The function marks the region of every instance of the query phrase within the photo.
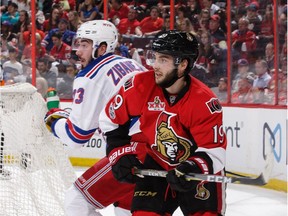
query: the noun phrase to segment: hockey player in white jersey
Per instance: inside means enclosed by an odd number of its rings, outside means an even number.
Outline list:
[[[125,81],[132,77],[137,73],[147,71],[144,67],[133,60],[112,54],[118,42],[118,33],[116,28],[111,22],[103,20],[95,20],[83,23],[79,28],[77,32],[77,38],[80,42],[76,54],[79,58],[82,66],[82,69],[75,78],[73,86],[73,98],[72,109],[70,114],[63,110],[57,109],[53,109],[49,110],[45,118],[46,125],[49,130],[64,143],[71,147],[82,147],[93,135],[95,131],[99,129],[99,115],[111,97],[116,94]],[[130,204],[133,193],[134,185],[120,183],[113,177],[109,160],[105,157],[98,162],[77,179],[75,183],[69,190],[66,195],[65,202],[65,207],[66,215],[71,216],[91,216],[102,215],[94,209],[101,209],[113,203],[119,203],[119,207],[126,210],[120,211],[117,215],[130,215]]]

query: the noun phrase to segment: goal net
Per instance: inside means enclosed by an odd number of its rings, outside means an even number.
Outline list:
[[[42,97],[31,84],[25,83],[5,86],[0,87],[0,172],[0,215],[3,216],[59,216],[64,215],[64,192],[76,180],[76,175],[66,153],[62,143],[49,132],[44,123],[44,117],[47,111],[46,104]]]

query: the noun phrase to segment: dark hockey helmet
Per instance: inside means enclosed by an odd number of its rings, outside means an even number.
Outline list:
[[[174,58],[181,58],[175,61],[176,62],[180,63],[181,59],[187,59],[189,60],[189,70],[193,69],[194,64],[198,57],[199,53],[199,44],[197,39],[193,34],[179,31],[175,30],[169,30],[171,31],[162,32],[158,34],[152,43],[152,49],[153,51],[173,56]]]

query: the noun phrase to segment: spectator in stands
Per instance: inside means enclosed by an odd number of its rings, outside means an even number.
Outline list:
[[[213,92],[214,92],[221,103],[227,103],[227,89],[228,81],[227,77],[221,77],[218,82],[218,86],[216,88],[212,88]]]
[[[26,11],[30,11],[30,2],[27,0],[12,0],[12,2],[16,3],[18,7],[19,12],[20,11],[22,10]]]
[[[76,32],[78,28],[82,23],[82,22],[79,15],[77,11],[72,11],[72,10],[68,12],[68,19],[69,23],[68,28],[70,31]]]
[[[177,29],[178,30],[180,30],[186,16],[186,7],[182,5],[183,6],[178,7],[176,11],[176,17],[175,21]]]
[[[255,95],[252,86],[253,88],[253,84],[254,80],[252,77],[248,76],[244,78],[241,78],[238,83],[238,90],[232,94],[231,101],[233,103],[242,104],[253,103],[258,100],[255,100]]]
[[[263,45],[269,43],[267,42],[272,42],[274,37],[274,32],[273,10],[273,6],[269,4],[266,7],[264,17],[263,15],[263,20],[262,20],[259,34],[257,35],[258,37],[257,48],[259,51],[259,52],[263,53],[265,45]]]
[[[60,3],[53,3],[52,7],[55,8],[57,8],[59,11],[59,17],[60,19],[64,19],[68,20],[68,12],[64,9],[64,5],[63,4],[59,2]]]
[[[43,22],[43,30],[46,34],[47,33],[51,30],[58,27],[59,19],[60,19],[59,14],[59,9],[57,8],[52,8],[51,11],[51,13],[49,13],[49,18],[47,19]]]
[[[120,0],[111,0],[111,4],[110,5],[111,9],[108,15],[108,19],[112,21],[116,26],[118,25],[121,19],[126,18],[128,17],[129,9],[128,5]]]
[[[202,9],[200,14],[199,15],[197,20],[199,21],[194,24],[195,28],[195,29],[197,32],[208,31],[209,27],[209,23],[210,15],[209,10],[203,9]]]
[[[30,20],[29,15],[27,11],[21,10],[19,13],[19,18],[18,22],[13,25],[12,32],[18,35],[19,37],[20,33],[21,32],[28,31],[28,27],[30,23]]]
[[[58,77],[57,82],[57,92],[60,98],[63,99],[72,99],[73,93],[73,84],[74,78],[78,71],[77,70],[76,66],[71,64],[69,64],[65,66],[66,71],[65,75],[61,78],[59,79]]]
[[[249,69],[249,64],[247,60],[245,59],[239,59],[237,62],[237,69],[238,69],[236,74],[233,80],[232,79],[232,84],[231,88],[232,92],[234,92],[238,91],[238,83],[240,79],[247,77]]]
[[[3,13],[1,16],[1,22],[7,21],[8,22],[12,24],[13,25],[14,25],[18,22],[19,18],[18,6],[17,4],[13,2],[10,2],[8,3],[7,12]]]
[[[46,55],[46,51],[44,47],[41,44],[42,39],[40,34],[38,33],[36,33],[36,59],[38,59],[44,57]],[[21,63],[30,61],[31,63],[32,46],[32,42],[29,43],[31,44],[25,45],[24,49],[22,53],[21,59]],[[30,38],[31,42],[32,41],[31,39],[33,38]]]
[[[36,88],[38,93],[40,93],[43,98],[46,98],[46,96],[48,88],[48,84],[45,78],[44,78],[40,76],[39,76],[37,77],[36,78]]]
[[[26,80],[26,78],[23,73],[23,68],[22,64],[18,61],[17,60],[18,51],[14,48],[9,48],[9,60],[5,62],[4,63],[2,67],[3,67],[3,70],[4,80],[6,84],[9,80],[13,82],[13,83],[20,82],[25,82]]]
[[[52,37],[52,36],[54,32],[58,32],[62,33],[62,41],[68,45],[71,46],[74,38],[76,34],[77,33],[69,30],[68,29],[68,20],[64,19],[60,19],[60,20],[58,24],[58,28],[53,29],[48,32],[48,33],[42,41],[42,46],[44,46],[45,47],[47,52],[49,52],[53,46]]]
[[[42,10],[45,16],[46,16],[46,15],[51,13],[51,9],[54,2],[50,0],[42,0]]]
[[[283,45],[281,49],[280,55],[280,59],[283,59],[281,60],[286,59],[287,61],[287,31],[285,34],[285,40]]]
[[[124,34],[128,36],[131,35],[135,35],[135,30],[140,24],[140,23],[137,19],[137,9],[135,7],[131,7],[129,10],[127,18],[122,18],[119,23],[117,27],[118,31],[120,34]]]
[[[40,10],[38,5],[36,1],[35,6],[35,11],[36,15],[35,13],[36,19],[36,28],[42,30],[43,30],[43,24],[45,20],[45,16],[42,10]],[[31,17],[31,9],[29,12],[29,16]]]
[[[217,14],[215,14],[211,16],[209,22],[209,30],[211,37],[211,42],[214,43],[219,43],[220,41],[224,41],[226,40],[226,36],[222,29],[220,27],[220,16]]]
[[[267,63],[268,67],[268,69],[269,71],[273,69],[274,67],[274,47],[273,43],[268,43],[265,48],[265,56],[264,58]]]
[[[238,29],[232,32],[232,48],[236,55],[240,55],[240,58],[244,58],[248,60],[251,64],[255,62],[255,57],[250,54],[255,50],[256,46],[256,36],[254,32],[249,30],[248,27],[249,23],[248,19],[244,18],[240,18],[239,22],[238,23]]]
[[[23,32],[24,33],[20,32],[19,39],[19,45],[24,48],[25,46],[30,45],[31,40],[32,28],[32,23],[29,23],[28,28],[28,30]],[[36,29],[36,33],[37,33],[41,36],[41,40],[43,40],[45,38],[45,34],[42,30]]]
[[[84,3],[84,4],[80,9],[80,18],[81,22],[84,22],[96,19],[99,14],[99,11],[96,5],[94,0],[85,0]]]
[[[8,58],[8,50],[9,46],[8,43],[9,43],[13,40],[17,40],[17,35],[13,33],[12,32],[13,25],[7,21],[3,21],[5,22],[1,23],[1,53],[0,51],[1,56],[1,60],[9,59]]]
[[[163,25],[161,31],[166,31],[170,30],[170,14],[169,16],[168,14],[164,16],[163,19]]]
[[[280,59],[280,63],[281,69],[283,72],[283,73],[287,75],[287,54],[285,57]]]
[[[200,43],[199,56],[197,61],[198,63],[199,64],[203,66],[209,70],[210,64],[210,62],[213,58],[213,47],[211,46],[212,42],[211,36],[209,32],[207,31],[201,31],[199,35],[200,39],[199,41]]]
[[[214,15],[216,11],[220,9],[220,7],[215,4],[214,4],[212,0],[202,0],[202,4],[204,9],[208,10],[210,14],[210,16]]]
[[[281,51],[283,45],[285,42],[285,36],[287,36],[287,9],[286,7],[286,11],[281,12],[278,19],[278,31],[279,43],[279,47]]]
[[[37,64],[37,68],[39,72],[40,75],[45,78],[48,84],[48,87],[51,87],[56,88],[57,79],[58,73],[54,70],[50,70],[51,66],[48,61],[47,59],[43,58],[39,59],[38,58]]]
[[[282,105],[286,105],[287,103],[287,73],[283,72],[280,68],[278,71],[278,104]],[[275,98],[276,82],[276,78],[275,69],[272,69],[270,73],[272,78],[271,79],[268,84],[268,88],[264,90],[264,103],[267,104],[274,104],[276,103]]]
[[[70,61],[68,60],[71,56],[71,47],[64,42],[62,40],[62,33],[60,32],[54,32],[51,37],[52,38],[53,46],[50,52],[49,59],[49,61],[53,61],[52,62],[56,61],[64,63],[66,63]]]
[[[200,35],[200,43],[199,56],[197,62],[199,64],[205,67],[209,72],[207,75],[208,79],[212,82],[214,87],[218,85],[218,81],[220,77],[226,76],[226,68],[225,70],[226,64],[225,53],[223,49],[222,49],[216,44],[211,43],[211,36],[209,32],[205,31],[202,31]]]
[[[227,25],[226,27],[227,21],[227,12],[226,10],[221,8],[221,9],[215,12],[215,15],[218,15],[220,18],[220,26],[221,30],[225,33],[226,36],[227,30]],[[231,28],[235,27],[236,22],[235,21],[235,15],[232,10],[231,13]],[[233,30],[235,30],[234,28]]]
[[[164,19],[160,17],[159,10],[157,6],[153,6],[150,10],[150,16],[146,17],[140,22],[140,26],[138,26],[135,30],[136,34],[139,36],[154,36],[158,33],[160,32],[164,22],[163,20]]]
[[[190,20],[188,19],[190,18],[184,18],[183,22],[182,22],[180,27],[179,28],[180,31],[189,32],[187,33],[192,33],[194,35],[198,34],[196,33],[192,24]]]
[[[209,72],[206,68],[200,65],[195,63],[195,65],[194,66],[190,72],[191,75],[199,80],[209,87],[211,88],[215,86],[215,84],[211,82],[208,78]]]
[[[247,8],[247,13],[246,18],[249,22],[248,28],[249,30],[254,32],[257,36],[260,33],[261,29],[261,21],[258,15],[258,3],[252,2],[252,4],[251,2]]]
[[[268,88],[268,84],[271,79],[271,77],[268,73],[268,65],[266,61],[264,60],[257,60],[255,64],[255,70],[257,77],[254,81],[253,86],[253,88],[259,90],[261,92],[263,92],[265,88]]]
[[[186,12],[187,16],[190,20],[192,24],[194,24],[198,21],[196,21],[198,18],[199,13],[200,15],[201,9],[201,8],[198,0],[188,0],[187,3],[187,10]]]

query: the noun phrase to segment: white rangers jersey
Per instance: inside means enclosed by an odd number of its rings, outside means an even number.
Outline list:
[[[125,82],[129,78],[140,72],[147,71],[147,69],[132,59],[129,59],[116,55],[110,53],[102,56],[93,61],[77,74],[74,81],[73,88],[73,99],[72,110],[68,119],[60,119],[52,124],[52,131],[61,141],[71,147],[81,147],[92,137],[94,133],[99,127],[99,117],[100,113],[105,107],[110,98],[117,93],[120,88]]]

